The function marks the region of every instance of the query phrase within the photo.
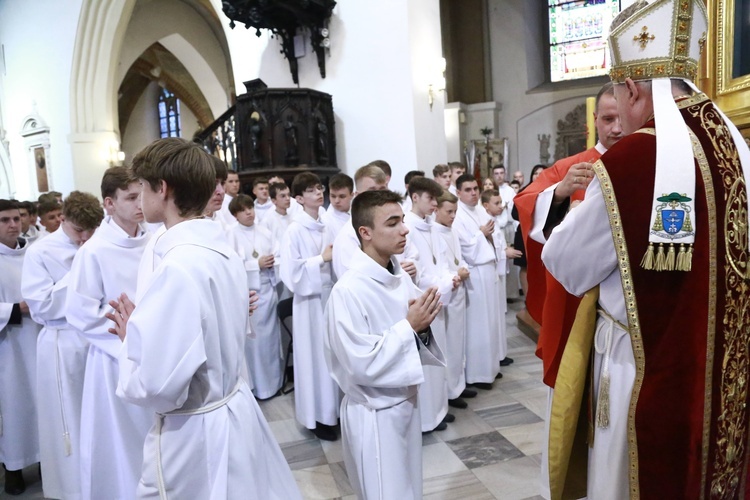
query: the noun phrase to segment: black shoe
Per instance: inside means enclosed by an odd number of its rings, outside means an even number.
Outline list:
[[[461,393],[460,398],[473,398],[477,396],[477,392],[469,389],[466,389]]]
[[[498,379],[504,378],[503,377],[502,373],[499,372],[495,378]]]
[[[10,471],[6,469],[5,472],[5,482],[4,491],[9,495],[15,496],[20,495],[26,491],[26,484],[22,474],[22,470],[18,470]]]
[[[331,426],[319,423],[316,423],[316,428],[311,431],[320,439],[328,441],[337,441],[338,437],[334,426]]]
[[[489,390],[493,389],[493,384],[491,383],[476,383],[471,385],[473,385],[473,386],[483,390]]]
[[[515,361],[511,358],[506,356],[504,359],[499,362],[500,366],[508,366],[514,362]]]
[[[441,421],[441,423],[436,426],[434,430],[435,431],[442,431],[447,429],[447,424],[445,421]]]
[[[464,400],[460,398],[455,398],[457,399],[452,399],[448,400],[449,407],[450,406],[456,408],[464,409],[468,407],[468,404]]]
[[[447,413],[442,421],[442,423],[452,423],[455,421],[455,417],[453,414]]]

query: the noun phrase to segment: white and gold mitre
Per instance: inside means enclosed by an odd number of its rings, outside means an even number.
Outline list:
[[[662,78],[679,78],[695,81],[698,71],[700,55],[705,41],[707,26],[707,13],[702,0],[657,0],[648,3],[640,0],[631,7],[636,12],[622,23],[611,30],[609,37],[609,44],[612,56],[612,67],[609,74],[614,83],[623,83],[628,77],[635,81]]]

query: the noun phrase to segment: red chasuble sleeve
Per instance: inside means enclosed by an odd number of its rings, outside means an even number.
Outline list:
[[[542,172],[540,176],[513,199],[518,211],[520,225],[526,251],[528,281],[529,285],[526,305],[530,315],[541,327],[536,354],[543,362],[543,382],[553,388],[562,355],[581,298],[570,295],[564,288],[545,268],[541,258],[543,245],[528,237],[533,224],[535,207],[539,194],[549,187],[561,181],[573,164],[584,162],[595,162],[601,155],[594,147],[579,154],[560,160]],[[582,200],[586,190],[579,190],[572,195],[571,200]]]

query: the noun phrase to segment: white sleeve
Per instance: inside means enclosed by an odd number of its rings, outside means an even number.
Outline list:
[[[386,388],[400,388],[405,386],[421,384],[424,380],[420,351],[427,351],[427,349],[418,349],[415,334],[406,319],[399,321],[383,332],[371,333],[364,308],[349,290],[334,287],[326,308],[326,323],[327,327],[326,346],[330,356],[340,364],[353,384],[369,387]]]
[[[600,283],[616,269],[617,257],[605,202],[598,179],[594,177],[587,190],[584,201],[569,212],[561,224],[553,230],[542,252],[542,259],[546,267],[570,294],[579,296]]]
[[[529,237],[542,244],[546,244],[546,238],[544,234],[544,230],[552,205],[554,196],[554,192],[559,183],[556,183],[537,194],[536,201],[534,209],[533,224],[529,232]]]
[[[198,284],[179,266],[167,263],[161,266],[127,323],[127,335],[119,356],[120,373],[117,394],[126,401],[164,413],[182,407],[187,399],[190,382],[197,371],[206,359],[202,318],[203,312]]]
[[[44,324],[48,321],[65,319],[67,287],[70,273],[66,273],[59,281],[55,282],[45,266],[42,254],[35,252],[27,252],[24,262],[22,274],[22,295],[27,303],[32,317],[37,323]]]
[[[70,279],[66,297],[67,306],[66,317],[68,324],[80,332],[91,343],[116,359],[123,345],[118,337],[107,331],[114,324],[104,315],[112,309],[107,302],[102,277],[102,270],[97,256],[86,251],[85,246],[76,255],[69,273]]]
[[[320,254],[309,256],[303,255],[304,246],[301,241],[296,227],[290,226],[283,239],[281,250],[280,274],[283,282],[295,295],[304,296],[320,295],[322,291],[322,284],[321,267],[324,262],[323,258]]]

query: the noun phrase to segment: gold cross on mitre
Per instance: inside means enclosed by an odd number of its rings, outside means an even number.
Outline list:
[[[643,26],[640,34],[633,37],[633,41],[640,43],[641,49],[645,49],[647,44],[655,39],[655,36],[648,33],[648,29],[647,26]]]

